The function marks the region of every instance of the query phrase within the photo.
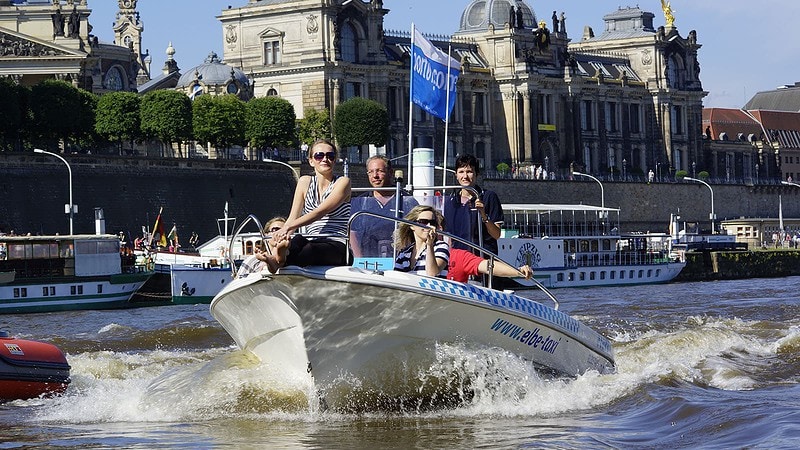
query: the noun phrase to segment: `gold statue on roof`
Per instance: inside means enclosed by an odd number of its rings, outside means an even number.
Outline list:
[[[675,20],[671,6],[669,0],[665,1],[666,0],[661,0],[662,9],[664,14],[666,25],[668,27],[674,27],[674,20]]]

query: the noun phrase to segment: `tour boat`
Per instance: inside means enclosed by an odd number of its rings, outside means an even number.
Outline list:
[[[70,382],[70,367],[63,352],[52,344],[9,337],[7,333],[0,331],[0,402],[22,399],[27,399],[64,393]]]
[[[210,313],[228,332],[240,348],[257,355],[273,377],[293,384],[298,392],[314,393],[322,404],[336,408],[345,408],[358,396],[359,386],[374,386],[387,393],[401,391],[400,396],[415,395],[418,380],[412,375],[404,385],[401,374],[419,367],[427,367],[437,356],[437,346],[445,344],[459,345],[469,349],[500,349],[551,375],[576,376],[591,370],[604,373],[615,371],[614,355],[610,341],[578,320],[560,311],[555,297],[542,287],[543,301],[537,301],[506,291],[403,272],[349,266],[327,267],[297,267],[287,266],[272,274],[265,270],[235,279],[218,293],[210,304]]]
[[[142,266],[137,266],[133,255],[122,254],[118,235],[94,235],[0,236],[0,273],[14,273],[14,279],[0,284],[0,313],[22,313],[89,309],[128,308],[130,296],[153,274]]]
[[[685,265],[685,261],[670,256],[668,237],[660,241],[652,240],[649,235],[632,233],[624,235],[620,234],[619,209],[585,205],[557,204],[503,204],[504,220],[501,237],[498,241],[498,256],[516,266],[527,264],[533,269],[535,279],[548,288],[583,287],[606,285],[625,285],[668,282],[676,277]],[[514,279],[518,286],[531,286],[529,281]]]

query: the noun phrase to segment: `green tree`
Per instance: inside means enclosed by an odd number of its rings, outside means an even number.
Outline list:
[[[304,113],[304,118],[299,120],[297,124],[297,133],[299,141],[310,146],[316,141],[320,139],[330,139],[332,136],[330,115],[328,109],[317,110],[315,109],[306,109]]]
[[[193,103],[193,125],[194,135],[197,140],[208,142],[215,147],[227,150],[230,146],[245,144],[245,104],[234,95],[230,94],[223,96],[215,97],[206,95],[197,97]]]
[[[261,149],[267,146],[290,146],[294,144],[296,139],[295,130],[296,115],[292,104],[287,100],[277,97],[270,96],[250,100],[246,105],[246,139],[252,147]]]
[[[142,132],[145,136],[159,139],[162,144],[162,157],[164,144],[170,147],[175,142],[179,142],[178,155],[183,157],[180,142],[191,138],[192,130],[192,103],[186,95],[180,92],[168,90],[157,90],[147,94],[142,98],[140,111]]]
[[[31,124],[28,130],[31,134],[31,144],[51,150],[58,151],[60,140],[67,144],[72,136],[81,135],[83,104],[83,100],[79,90],[67,82],[56,80],[45,80],[31,88],[30,100],[29,104],[31,117]]]
[[[4,118],[0,122],[0,150],[4,151],[13,149],[14,145],[19,141],[20,134],[26,115],[24,93],[23,89],[4,78],[0,78],[0,117]]]
[[[682,181],[687,175],[688,177],[688,172],[684,170],[679,170],[675,172],[675,179],[679,181]]]
[[[389,122],[387,109],[378,102],[360,97],[354,97],[342,103],[336,108],[334,120],[334,132],[338,143],[341,147],[358,146],[368,144],[379,146],[385,145],[389,136]]]
[[[97,106],[99,99],[97,95],[82,89],[78,89],[80,100],[80,109],[78,110],[77,125],[72,136],[73,142],[79,148],[88,150],[96,147],[99,139],[95,129],[96,115]]]
[[[141,137],[140,122],[140,110],[141,98],[134,92],[113,92],[102,95],[97,103],[97,118],[95,124],[96,132],[111,141],[118,141],[120,154],[122,154],[122,141],[130,141],[133,152],[133,141]]]

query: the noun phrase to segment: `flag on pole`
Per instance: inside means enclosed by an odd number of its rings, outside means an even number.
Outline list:
[[[418,30],[414,29],[412,36],[412,70],[411,93],[412,101],[427,112],[445,121],[455,103],[455,88],[461,69],[460,63],[443,52],[426,39]],[[452,95],[448,96],[449,91]]]
[[[151,242],[156,242],[156,245],[163,247],[167,247],[167,240],[166,236],[164,232],[164,227],[163,223],[161,219],[161,214],[163,210],[163,206],[160,210],[153,228],[153,232]]]
[[[178,242],[178,235],[175,223],[167,236],[167,240],[171,243],[177,246]]]

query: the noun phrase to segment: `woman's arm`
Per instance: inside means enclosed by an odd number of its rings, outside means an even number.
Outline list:
[[[530,279],[533,273],[531,269],[528,265],[524,265],[518,268],[515,268],[499,260],[494,260],[493,275],[496,276],[515,278],[521,277],[526,279]],[[489,261],[484,259],[478,266],[478,272],[485,274],[489,274],[489,269],[488,267]]]

